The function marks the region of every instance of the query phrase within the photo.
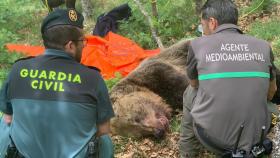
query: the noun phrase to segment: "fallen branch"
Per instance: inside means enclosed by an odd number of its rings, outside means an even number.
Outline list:
[[[152,20],[151,18],[145,10],[143,6],[139,0],[133,0],[137,5],[142,13],[147,19],[150,27],[151,32],[153,37],[157,43],[157,44],[159,47],[159,48],[163,49],[164,47],[159,36],[157,35],[157,31],[153,24]]]

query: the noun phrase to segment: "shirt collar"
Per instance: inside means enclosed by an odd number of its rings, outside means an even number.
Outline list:
[[[214,33],[217,33],[225,31],[230,31],[239,32],[240,34],[244,34],[243,33],[237,25],[231,24],[223,24],[219,26],[218,27],[215,31]]]
[[[65,57],[71,59],[73,59],[74,61],[74,59],[70,54],[65,52],[65,51],[54,49],[46,49],[44,53],[44,55],[52,55],[56,56]]]

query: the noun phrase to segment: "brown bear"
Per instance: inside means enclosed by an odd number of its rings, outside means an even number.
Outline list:
[[[277,90],[272,100],[272,102],[278,105],[280,105],[280,71],[277,67],[276,72],[276,80]]]
[[[189,42],[188,40],[184,40],[162,51],[156,56],[146,59],[132,72],[113,87],[110,93],[110,96],[116,116],[112,120],[112,132],[122,135],[141,137],[142,136],[154,136],[159,138],[165,135],[166,131],[168,131],[170,116],[171,118],[171,109],[178,108],[182,108],[183,93],[188,85],[186,71],[187,54],[188,50]]]

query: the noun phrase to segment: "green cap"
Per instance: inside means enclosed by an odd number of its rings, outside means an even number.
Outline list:
[[[55,9],[55,10],[48,14],[48,16],[44,19],[42,24],[41,27],[41,32],[42,34],[47,30],[55,26],[62,25],[70,25],[75,26],[81,28],[83,28],[83,23],[84,19],[83,15],[76,11],[77,10],[71,9]]]

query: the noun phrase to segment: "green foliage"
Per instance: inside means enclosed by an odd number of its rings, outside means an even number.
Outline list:
[[[279,36],[272,42],[273,48],[274,48],[276,52],[280,53],[280,37]]]
[[[0,64],[2,68],[8,68],[18,59],[22,57],[23,57],[23,55],[18,53],[9,53],[5,51],[1,53],[0,54]]]
[[[122,77],[123,76],[119,73],[116,73],[115,76],[115,78],[107,80],[105,82],[107,86],[107,87],[109,90],[110,91],[113,86],[117,83],[119,82],[119,81]]]
[[[11,31],[13,30],[7,30],[9,29],[4,27],[0,29],[0,40],[1,38],[0,43],[0,45],[3,46],[4,46],[5,43],[9,42],[13,42],[19,40],[18,34],[17,36],[16,34]]]
[[[240,13],[241,17],[245,15],[249,15],[248,14],[260,12],[266,10],[264,11],[269,11],[271,8],[275,3],[276,2],[280,0],[253,0],[248,7],[245,7],[240,10]]]
[[[275,63],[279,68],[280,66],[280,31],[279,27],[280,25],[280,21],[278,17],[274,17],[276,18],[273,18],[268,21],[263,22],[259,21],[255,22],[250,28],[249,33],[250,34],[254,36],[268,41],[271,42],[271,43],[275,58]]]
[[[170,128],[172,133],[176,132],[179,133],[180,132],[181,124],[181,117],[183,116],[179,115],[177,115],[173,117],[170,122]]]
[[[249,34],[251,34],[259,38],[261,38],[265,40],[271,41],[275,39],[275,37],[280,36],[280,32],[279,25],[280,27],[280,22],[279,18],[276,18],[272,19],[268,20],[270,21],[266,21],[264,22],[258,21],[252,25],[249,31]]]
[[[0,32],[0,85],[6,77],[8,71],[11,66],[18,58],[22,57],[22,55],[14,53],[8,53],[5,47],[5,44],[10,43],[24,43],[28,42],[28,44],[37,43],[38,45],[40,36],[39,37],[40,25],[42,16],[33,16],[40,14],[43,9],[40,1],[26,0],[0,0],[0,10],[1,14],[0,19],[0,27],[1,25]]]
[[[164,45],[167,46],[179,40],[188,36],[190,32],[194,31],[192,27],[194,23],[198,22],[198,17],[193,15],[195,13],[193,0],[177,0],[176,2],[173,0],[167,0],[163,1],[157,1],[158,12],[159,16],[158,20],[153,18],[153,25],[157,28],[159,37],[160,37]],[[144,48],[156,48],[158,47],[156,43],[152,37],[149,24],[148,24],[147,20],[140,11],[136,4],[132,2],[133,3],[128,3],[132,9],[132,17],[127,21],[122,22],[120,26],[120,33],[125,36],[133,40]],[[150,1],[145,1],[144,5],[145,9],[148,13],[151,13],[151,6]]]
[[[30,38],[30,35],[32,35],[32,33],[38,34],[40,29],[40,22],[42,18],[42,16],[33,16],[36,15],[40,15],[42,11],[42,7],[43,5],[37,0],[36,1],[30,0],[1,0],[0,3],[0,10],[1,14],[0,19],[0,27],[1,25],[0,35],[1,47],[3,46],[3,42],[4,43],[10,42],[9,43],[21,40],[25,40],[26,38]],[[38,41],[38,39],[35,40]]]
[[[272,43],[274,55],[275,55],[275,62],[274,62],[279,69],[280,67],[280,36],[278,36]]]

